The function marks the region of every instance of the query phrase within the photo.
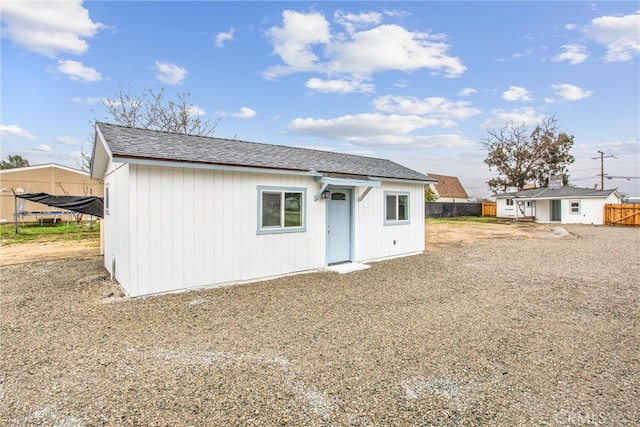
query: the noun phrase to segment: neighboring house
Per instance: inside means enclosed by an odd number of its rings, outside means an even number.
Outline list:
[[[464,188],[457,177],[453,176],[440,175],[429,173],[429,176],[437,180],[437,183],[429,184],[432,189],[435,193],[437,197],[437,202],[468,202],[468,196]]]
[[[597,190],[573,187],[563,187],[559,188],[538,188],[497,195],[497,217],[518,219],[519,218],[528,217],[540,222],[559,222],[565,224],[603,224],[604,205],[608,203],[621,203],[621,195],[615,190]]]
[[[324,268],[333,264],[347,262],[365,262],[422,253],[424,249],[424,185],[433,181],[429,177],[388,160],[307,149],[170,133],[97,123],[91,177],[105,180],[104,265],[130,296],[136,296],[254,281]]]
[[[41,192],[53,195],[86,196],[103,196],[103,184],[99,181],[91,179],[87,172],[55,164],[45,164],[41,165],[0,170],[0,187],[2,191],[0,195],[0,222],[13,222],[16,204],[18,207],[18,211],[26,214],[20,216],[19,221],[32,222],[39,220],[37,215],[29,215],[30,212],[51,211],[51,208],[41,204],[22,200],[15,200],[12,190],[23,193],[37,193]]]

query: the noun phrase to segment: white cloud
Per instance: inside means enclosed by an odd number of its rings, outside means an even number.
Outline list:
[[[17,125],[0,125],[0,134],[3,138],[12,137],[16,137],[21,139],[32,140],[38,139],[27,130],[22,128]]]
[[[171,63],[156,61],[155,64],[156,74],[156,78],[160,81],[167,84],[174,85],[179,85],[183,83],[188,71],[184,68]]]
[[[382,15],[376,12],[372,12],[356,14],[346,13],[341,10],[339,10],[334,13],[334,19],[350,33],[354,33],[357,29],[370,27],[374,25],[379,24],[382,20]]]
[[[288,128],[293,133],[325,138],[343,140],[356,145],[369,147],[418,148],[463,146],[471,143],[463,137],[451,135],[447,136],[421,135],[411,133],[432,126],[443,126],[447,122],[434,118],[427,118],[414,115],[406,115],[374,113],[370,114],[347,115],[330,119],[296,118],[289,123]]]
[[[375,99],[374,104],[376,110],[384,112],[405,114],[428,115],[435,117],[451,119],[461,119],[480,114],[481,110],[470,107],[470,102],[466,101],[450,101],[442,97],[429,97],[422,99],[414,97],[407,97],[386,95]]]
[[[60,137],[58,137],[54,140],[57,142],[64,145],[75,145],[79,143],[75,138],[74,138],[62,136]]]
[[[305,84],[306,87],[310,89],[325,93],[333,92],[337,93],[372,92],[374,89],[374,85],[365,83],[362,80],[350,81],[343,79],[324,80],[317,78],[310,78]]]
[[[3,36],[11,39],[13,43],[27,50],[49,57],[54,57],[61,53],[66,53],[78,55],[86,53],[89,46],[85,39],[94,36],[104,25],[92,21],[87,10],[82,5],[82,0],[70,0],[66,1],[42,1],[38,2],[26,1],[3,1],[0,5],[3,26],[2,30]]]
[[[34,151],[43,152],[51,152],[53,151],[51,147],[49,145],[45,144],[41,144],[33,148]]]
[[[506,101],[529,101],[532,99],[529,92],[526,88],[515,86],[510,86],[509,90],[505,91],[502,95],[502,98]]]
[[[190,116],[202,116],[206,115],[206,114],[205,110],[198,106],[194,105],[191,105],[187,107],[188,112]]]
[[[229,114],[233,117],[235,117],[245,119],[255,117],[257,113],[253,109],[246,107],[242,107],[239,112],[231,114]]]
[[[267,32],[275,54],[282,60],[283,64],[270,67],[262,74],[265,78],[274,79],[284,75],[301,72],[316,72],[330,76],[335,80],[368,79],[373,73],[392,70],[409,72],[424,68],[443,73],[448,77],[456,77],[462,75],[466,69],[459,58],[448,55],[449,45],[445,43],[443,35],[410,31],[398,25],[389,24],[379,25],[382,15],[374,13],[354,15],[337,12],[335,17],[339,24],[346,28],[347,32],[332,31],[331,25],[321,13],[313,12],[307,14],[288,10],[283,12],[282,26],[274,26]],[[351,76],[348,78],[335,79],[335,76]]]
[[[220,48],[224,47],[225,42],[232,40],[235,31],[233,27],[231,28],[230,28],[229,32],[221,32],[216,35],[215,42],[215,46]]]
[[[535,52],[535,50],[531,48],[529,48],[524,51],[525,52],[518,52],[511,55],[511,58],[520,58],[530,56],[534,54]]]
[[[509,111],[495,110],[491,112],[491,117],[486,120],[481,126],[483,128],[500,128],[508,125],[512,123],[516,125],[526,125],[524,126],[535,125],[544,119],[544,115],[536,112],[534,108],[521,108],[515,110]]]
[[[303,71],[313,71],[319,69],[318,58],[312,49],[313,45],[326,44],[330,41],[330,31],[329,24],[321,13],[314,12],[305,14],[286,9],[282,14],[283,22],[282,27],[272,27],[267,33],[273,45],[274,53],[279,56],[286,65],[272,67],[265,72],[265,78],[275,78],[286,74]]]
[[[477,90],[472,88],[464,88],[459,92],[459,96],[469,96],[469,95],[477,93]]]
[[[398,25],[382,25],[371,29],[354,33],[349,40],[330,43],[325,50],[329,60],[326,64],[326,69],[330,72],[341,72],[359,75],[369,75],[376,72],[395,70],[409,72],[424,68],[435,70],[442,70],[449,77],[457,77],[464,73],[466,68],[457,57],[447,56],[449,46],[441,41],[439,36],[427,33],[411,32]]]
[[[87,105],[94,105],[100,103],[107,99],[104,98],[96,97],[89,97],[85,98],[77,97],[73,97],[72,100],[73,102],[80,103]]]
[[[565,51],[552,59],[552,61],[559,62],[564,61],[568,61],[572,65],[578,64],[584,62],[588,58],[588,54],[586,52],[586,47],[581,45],[563,45],[562,47]]]
[[[371,137],[381,134],[405,134],[429,126],[436,126],[440,124],[440,120],[420,117],[416,115],[388,115],[377,113],[364,113],[366,114],[347,115],[331,119],[297,118],[290,122],[289,127],[290,131],[311,135],[348,140]]]
[[[381,147],[416,149],[449,148],[472,146],[473,142],[460,135],[454,134],[440,134],[438,135],[377,135],[372,137],[362,138],[353,138],[349,141],[356,145],[368,147],[370,146]]]
[[[403,79],[399,79],[401,80],[398,80],[394,83],[393,84],[394,87],[403,88],[407,87],[408,85],[408,84],[407,80]]]
[[[81,62],[69,60],[58,60],[57,65],[53,72],[67,76],[70,80],[86,82],[97,82],[102,80],[101,73],[92,68],[84,66]]]
[[[590,97],[594,91],[588,91],[574,85],[563,83],[565,84],[557,84],[551,85],[551,87],[559,97],[560,97],[564,100],[573,101],[579,100]]]
[[[640,11],[635,13],[622,16],[604,16],[593,19],[589,25],[583,30],[588,37],[598,43],[606,46],[607,50],[605,61],[610,62],[618,62],[629,61],[640,52]]]

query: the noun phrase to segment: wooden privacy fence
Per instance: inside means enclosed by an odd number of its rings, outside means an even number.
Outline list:
[[[496,217],[497,215],[497,203],[493,202],[483,202],[482,205],[482,216],[485,217]]]
[[[605,204],[604,209],[604,224],[606,225],[631,227],[640,226],[640,204]]]

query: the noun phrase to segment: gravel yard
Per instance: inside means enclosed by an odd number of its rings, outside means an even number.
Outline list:
[[[125,299],[106,276],[99,258],[2,267],[0,313],[0,424],[11,426],[36,425],[67,426],[122,425],[390,425],[503,425],[640,425],[640,229],[587,226],[563,226],[570,234],[563,237],[492,238],[440,246],[422,255],[375,263],[367,270],[347,274],[313,273],[246,285],[138,299]]]

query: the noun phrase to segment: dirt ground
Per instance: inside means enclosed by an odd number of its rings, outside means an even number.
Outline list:
[[[528,238],[560,237],[563,233],[563,228],[556,226],[527,222],[482,223],[464,222],[458,223],[427,224],[425,231],[426,245],[426,252],[432,252],[446,246],[466,244],[485,239]]]
[[[69,259],[92,257],[100,255],[99,240],[84,240],[82,241],[72,241],[37,243],[26,243],[9,245],[0,247],[0,267],[19,264]]]
[[[251,284],[141,298],[126,298],[109,278],[99,257],[25,264],[0,268],[0,426],[173,426],[177,425],[252,426],[298,425],[313,426],[523,426],[640,425],[640,332],[639,325],[640,230],[614,227],[523,224],[452,224],[428,224],[426,254],[372,263],[369,269],[349,273],[317,272]]]
[[[483,239],[553,237],[553,231],[549,226],[532,223],[506,223],[488,224],[461,222],[454,224],[429,224],[426,228],[426,250],[430,252],[435,251],[447,245],[468,243]],[[39,243],[27,243],[4,246],[0,247],[0,267],[19,264],[69,259],[93,257],[100,255],[99,240],[93,240]]]

